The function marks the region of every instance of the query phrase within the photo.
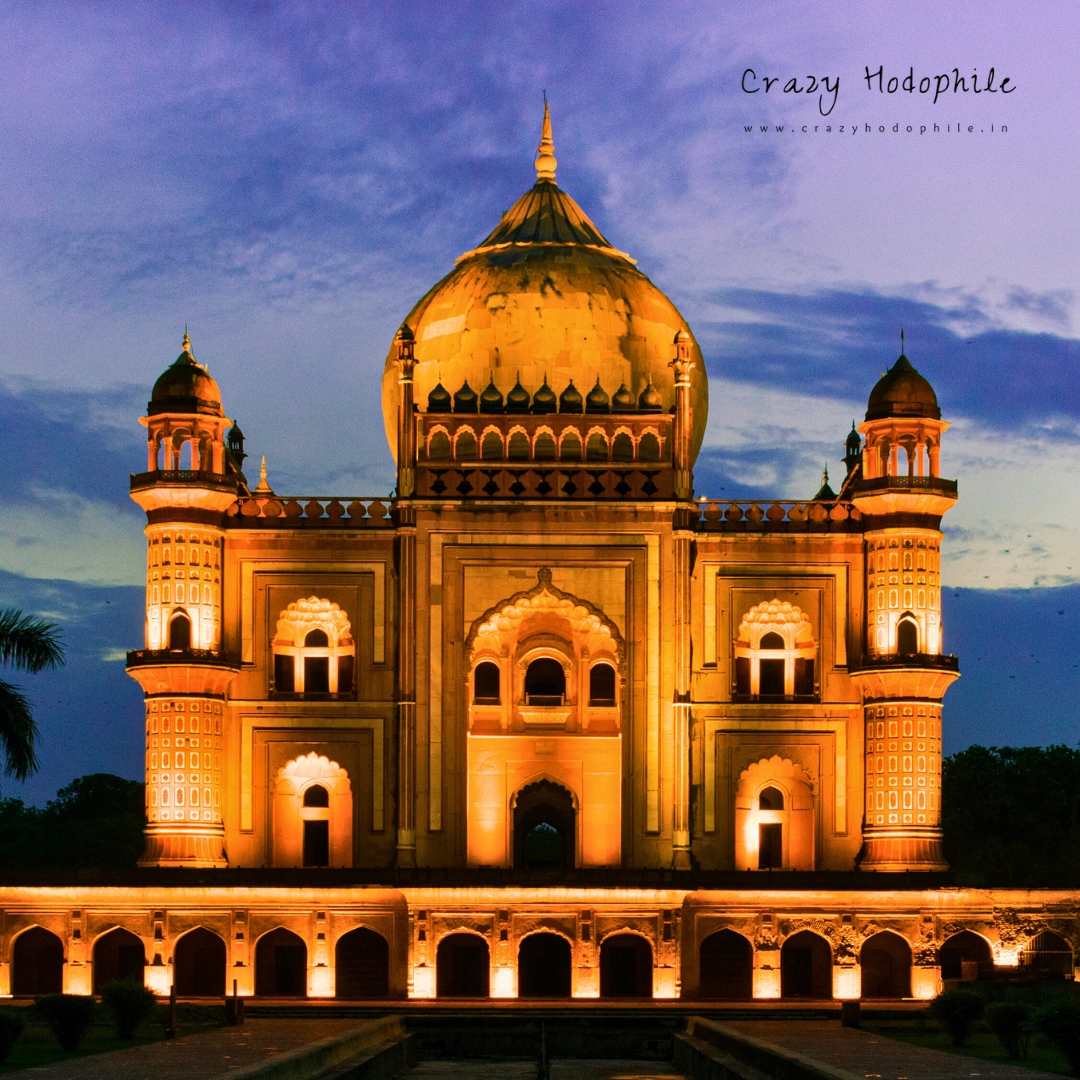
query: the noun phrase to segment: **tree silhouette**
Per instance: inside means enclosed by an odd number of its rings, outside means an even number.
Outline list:
[[[33,674],[62,665],[64,657],[58,629],[54,624],[12,608],[0,609],[0,663]],[[39,768],[34,743],[38,733],[29,700],[19,687],[0,678],[0,749],[5,773],[19,780],[25,780]]]

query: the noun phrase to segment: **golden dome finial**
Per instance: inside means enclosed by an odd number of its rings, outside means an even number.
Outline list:
[[[557,162],[555,158],[549,107],[545,90],[544,97],[544,113],[541,139],[537,149],[535,164],[538,181],[555,181]]]
[[[258,484],[252,493],[259,494],[273,495],[274,493],[268,482],[267,476],[266,459],[264,454],[261,459],[260,471]]]
[[[191,350],[190,339],[187,327],[186,325],[182,345],[182,351],[191,355]]]

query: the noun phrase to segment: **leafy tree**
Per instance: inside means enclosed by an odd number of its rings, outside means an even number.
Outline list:
[[[1080,749],[1060,745],[1045,747],[971,747],[943,760],[943,832],[946,857],[955,872],[983,874],[986,884],[1068,884],[1080,881]]]
[[[977,992],[964,989],[956,989],[942,994],[932,1000],[929,1009],[931,1016],[949,1032],[953,1045],[959,1047],[966,1045],[969,1037],[972,1024],[983,1016],[985,1008],[985,1001]]]
[[[0,609],[0,663],[32,674],[62,665],[64,658],[58,629],[54,624],[12,608]],[[0,752],[5,772],[19,780],[26,779],[39,768],[34,744],[38,733],[29,700],[19,687],[0,678]]]

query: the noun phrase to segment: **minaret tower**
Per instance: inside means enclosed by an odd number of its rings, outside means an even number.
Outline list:
[[[865,734],[865,799],[863,871],[942,870],[947,867],[941,851],[941,798],[942,698],[959,673],[956,657],[942,653],[940,520],[957,499],[957,482],[939,478],[941,436],[950,424],[943,421],[933,388],[902,352],[893,367],[883,375],[871,393],[865,420],[858,429],[864,438],[860,469],[847,490],[865,519],[867,624],[863,662],[851,674],[863,697]]]
[[[231,421],[223,414],[218,384],[193,356],[186,331],[181,354],[155,383],[147,415],[140,420],[148,432],[148,469],[131,477],[131,497],[146,511],[148,539],[145,648],[129,653],[127,672],[141,684],[146,698],[146,757],[147,843],[140,866],[226,866],[223,818],[223,737],[225,690],[239,666],[222,653],[223,514],[236,499],[242,474],[224,440]]]

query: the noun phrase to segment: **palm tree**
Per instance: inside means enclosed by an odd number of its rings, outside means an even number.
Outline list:
[[[12,608],[0,609],[0,662],[31,674],[57,667],[65,663],[58,627],[54,624]],[[38,763],[34,744],[39,730],[33,718],[29,700],[17,686],[0,678],[0,749],[5,773],[19,780],[25,780],[38,769]]]

